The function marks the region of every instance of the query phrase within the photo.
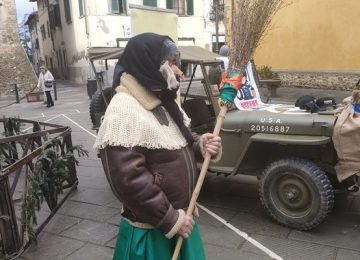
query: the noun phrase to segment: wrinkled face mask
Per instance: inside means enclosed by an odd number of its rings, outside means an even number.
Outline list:
[[[170,66],[173,65],[177,65],[175,66],[180,67],[181,63],[180,58],[180,52],[175,43],[173,42],[169,39],[165,39],[163,43],[162,49],[161,52],[161,57],[162,63],[166,61],[168,61]]]
[[[180,59],[180,52],[175,43],[168,39],[166,39],[163,43],[161,54],[161,65],[159,70],[164,78],[167,82],[167,88],[170,90],[174,90],[178,89],[180,85],[179,81],[181,77],[183,74],[180,69],[181,64]]]

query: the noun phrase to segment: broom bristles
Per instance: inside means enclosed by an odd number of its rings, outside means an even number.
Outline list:
[[[232,38],[231,39],[231,43],[229,63],[229,67],[228,71],[236,70],[243,72],[248,62],[251,58],[262,37],[269,26],[272,18],[277,11],[284,5],[284,0],[236,0],[234,4],[233,11],[231,29]]]

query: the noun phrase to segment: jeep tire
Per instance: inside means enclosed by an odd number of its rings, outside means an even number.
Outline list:
[[[102,95],[101,91],[99,90],[93,94],[89,108],[89,112],[91,120],[92,123],[94,127],[99,126],[99,122],[96,122],[96,114],[101,113],[99,114],[104,114],[107,107],[112,97],[112,89],[111,87],[107,87],[102,90],[103,91],[103,95]],[[106,101],[105,103],[103,96],[105,97]]]
[[[278,160],[268,165],[262,175],[259,184],[259,191],[261,202],[264,207],[271,217],[281,224],[294,229],[303,230],[309,230],[314,228],[320,224],[333,208],[334,200],[334,193],[329,179],[323,170],[311,161],[299,158],[292,157]]]

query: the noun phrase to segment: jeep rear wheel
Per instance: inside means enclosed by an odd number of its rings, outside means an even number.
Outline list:
[[[285,158],[272,163],[265,169],[259,183],[259,191],[262,204],[271,217],[283,225],[300,230],[309,230],[319,225],[333,208],[334,200],[334,193],[330,182],[324,171],[314,163],[308,160],[297,158]]]

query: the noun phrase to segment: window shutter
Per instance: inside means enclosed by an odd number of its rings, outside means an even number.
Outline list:
[[[55,4],[57,5],[54,5],[55,23],[55,26],[58,27],[62,28],[61,27],[61,20],[60,9],[59,4]]]
[[[143,5],[157,7],[157,0],[143,0]]]
[[[111,0],[111,13],[119,13],[120,11],[119,4],[119,0]]]
[[[56,25],[55,18],[54,8],[49,8],[48,10],[48,14],[50,26],[51,31],[52,30],[56,29]],[[44,28],[45,30],[45,25]]]
[[[187,0],[187,15],[193,15],[194,13],[193,0]]]
[[[124,7],[123,0],[119,0],[118,3],[119,1],[119,13],[124,13],[125,9],[124,11]]]
[[[166,0],[166,8],[169,9],[173,9],[173,0]]]
[[[83,16],[84,14],[83,0],[78,0],[79,10],[79,16]]]
[[[65,19],[67,23],[71,23],[71,18],[70,7],[69,0],[64,0],[64,7],[65,15]]]

